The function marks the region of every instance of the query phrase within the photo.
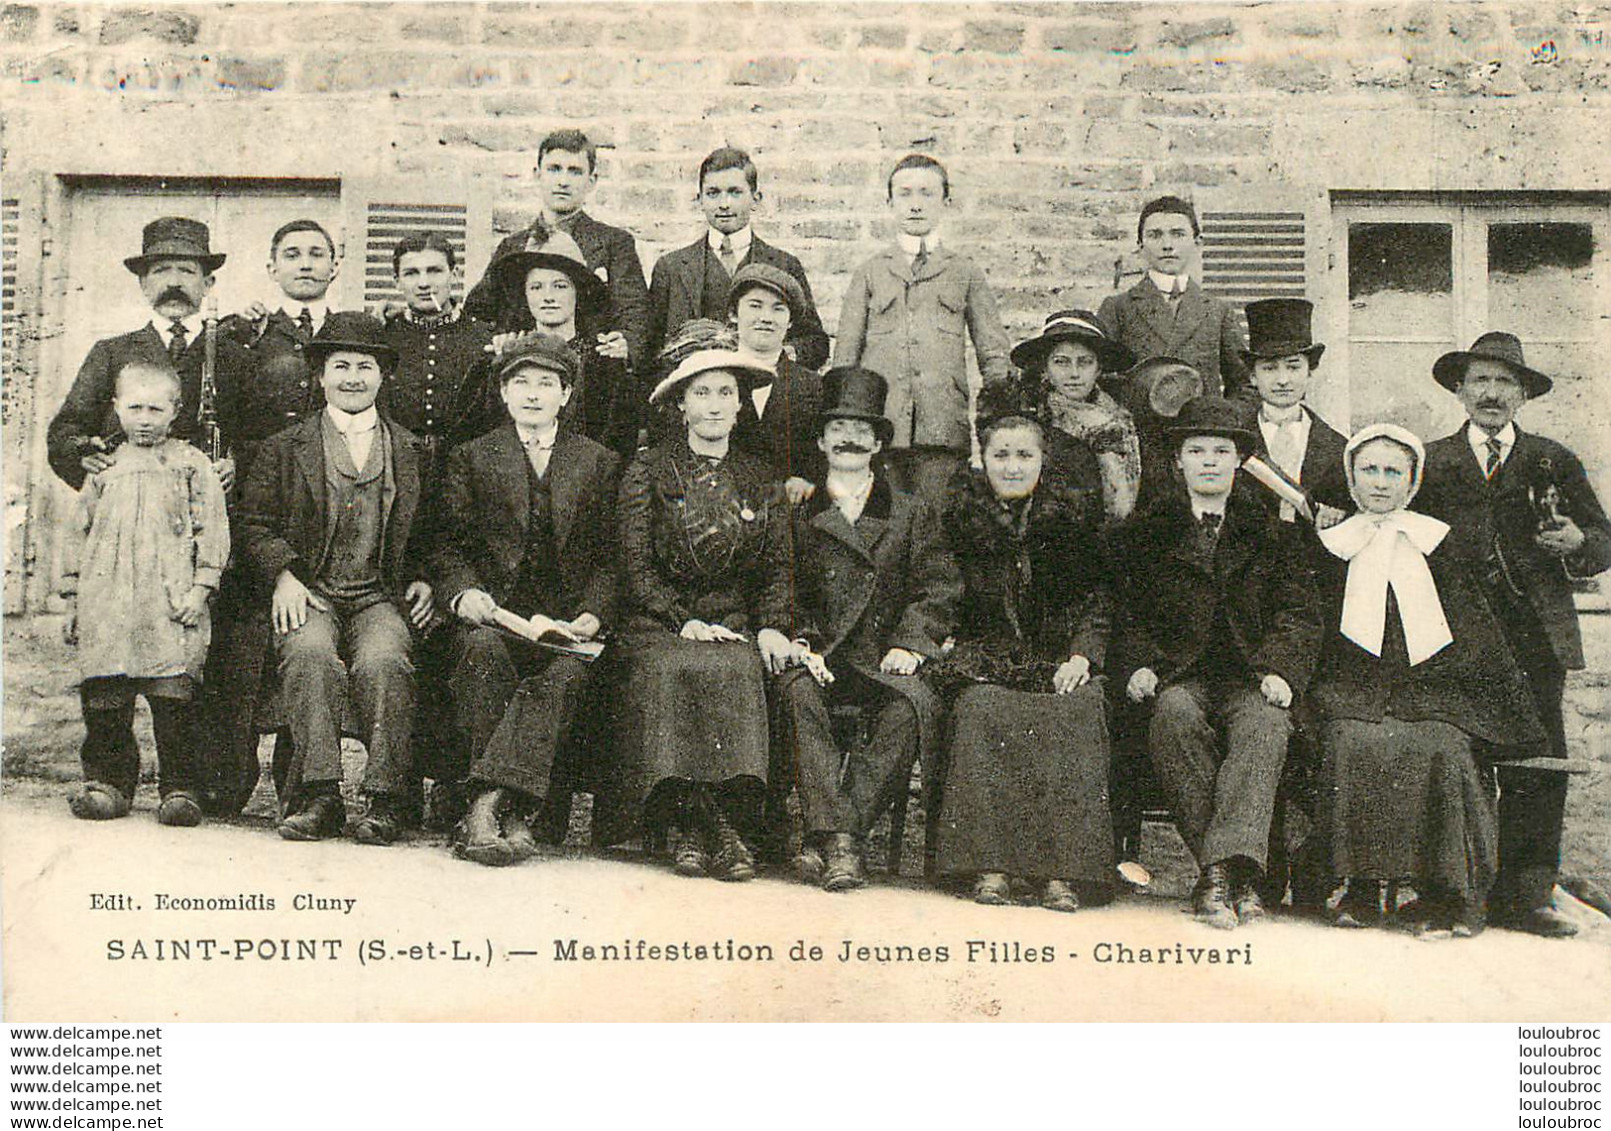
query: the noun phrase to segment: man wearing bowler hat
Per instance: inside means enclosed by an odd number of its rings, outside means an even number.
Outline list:
[[[1169,430],[1182,483],[1167,498],[1117,531],[1114,558],[1125,567],[1109,664],[1132,704],[1152,703],[1147,747],[1183,837],[1202,869],[1191,908],[1201,922],[1224,929],[1255,921],[1265,914],[1258,888],[1266,864],[1272,815],[1292,727],[1289,710],[1309,681],[1320,647],[1321,623],[1313,577],[1294,527],[1279,522],[1236,471],[1258,442],[1238,405],[1206,395],[1187,402]]]
[[[1251,302],[1245,307],[1250,345],[1241,353],[1258,400],[1254,422],[1259,441],[1256,454],[1299,486],[1312,503],[1312,516],[1322,528],[1342,519],[1352,506],[1343,465],[1345,439],[1304,403],[1325,347],[1312,339],[1312,304],[1306,300],[1279,298]],[[1292,503],[1269,497],[1284,522],[1296,521],[1297,512]]]
[[[842,367],[827,372],[816,443],[826,461],[817,491],[793,510],[796,571],[794,654],[773,672],[774,760],[780,763],[770,780],[797,785],[806,840],[797,865],[801,878],[839,892],[864,885],[861,839],[908,782],[913,764],[921,757],[927,786],[938,779],[932,759],[938,739],[939,701],[919,675],[923,663],[938,656],[961,591],[960,573],[946,545],[936,504],[893,489],[871,462],[892,438],[893,425],[885,415],[886,382],[879,374],[861,367]],[[862,708],[866,739],[853,744],[846,767],[831,726],[830,705],[855,704]]]
[[[378,320],[362,313],[334,313],[306,348],[309,361],[320,372],[326,410],[267,439],[260,449],[247,478],[240,510],[239,541],[245,565],[267,591],[284,706],[295,750],[286,767],[279,834],[287,840],[306,841],[337,835],[343,827],[341,732],[348,697],[368,756],[362,785],[370,806],[353,834],[361,843],[390,844],[399,834],[402,808],[410,786],[414,683],[410,629],[424,631],[435,611],[413,536],[420,513],[424,444],[410,432],[376,412],[376,395],[398,360]]]
[[[83,362],[65,400],[48,427],[47,450],[50,467],[76,491],[88,475],[110,467],[110,454],[123,437],[111,405],[115,376],[127,363],[139,361],[178,372],[182,396],[171,435],[201,444],[200,409],[205,342],[202,308],[226,255],[211,251],[208,226],[185,217],[162,217],[144,225],[141,254],[124,259],[124,266],[137,277],[142,294],[154,313],[152,320],[138,330],[96,342]],[[221,334],[217,341],[216,391],[221,404],[251,377],[252,359],[240,347]],[[218,467],[226,490],[233,484],[234,466],[226,460]]]
[[[1521,430],[1513,419],[1523,403],[1552,389],[1552,379],[1526,365],[1521,341],[1509,333],[1488,332],[1468,350],[1446,353],[1433,367],[1434,380],[1458,397],[1469,419],[1456,433],[1428,444],[1420,508],[1450,525],[1449,545],[1476,568],[1515,657],[1526,674],[1548,737],[1543,754],[1554,759],[1567,757],[1562,702],[1566,671],[1584,668],[1584,657],[1570,580],[1593,576],[1611,567],[1611,527],[1577,457],[1562,444]],[[1551,905],[1559,859],[1566,786],[1565,775],[1545,770],[1501,767],[1499,875],[1490,896],[1490,923],[1549,937],[1572,936],[1576,927]]]

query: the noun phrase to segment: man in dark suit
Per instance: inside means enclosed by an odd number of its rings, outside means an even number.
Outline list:
[[[423,444],[413,433],[379,416],[374,405],[381,381],[397,362],[380,322],[362,313],[331,314],[306,351],[311,364],[320,366],[326,410],[266,440],[252,465],[240,508],[239,543],[245,565],[268,591],[283,701],[296,751],[286,768],[280,836],[288,840],[315,840],[339,834],[346,820],[340,793],[342,721],[348,698],[367,752],[363,783],[370,807],[353,834],[362,843],[389,844],[397,838],[410,779],[414,696],[410,627],[423,632],[434,615],[433,599],[410,538],[420,511]]]
[[[806,840],[798,865],[801,878],[837,892],[864,885],[861,839],[908,782],[913,764],[921,757],[933,815],[938,773],[933,758],[938,738],[939,700],[917,674],[924,661],[937,657],[962,589],[960,573],[946,545],[936,505],[893,489],[870,462],[889,440],[894,427],[884,414],[887,386],[880,374],[849,366],[827,372],[818,443],[827,463],[818,491],[793,511],[796,578],[793,667],[779,671],[771,693],[778,725],[773,758],[782,763],[770,780],[797,785]],[[868,741],[853,748],[841,788],[841,755],[831,727],[830,705],[860,704],[867,720]]]
[[[828,360],[830,344],[818,313],[804,268],[796,257],[765,242],[751,232],[751,212],[761,198],[756,167],[746,151],[724,146],[707,155],[699,168],[699,202],[709,227],[693,244],[664,254],[655,264],[650,285],[651,344],[658,351],[667,335],[688,320],[698,318],[725,320],[730,307],[729,290],[736,273],[746,265],[763,264],[787,273],[797,282],[803,298],[785,339],[788,350],[801,366],[817,371]]]
[[[1304,403],[1325,346],[1312,340],[1312,304],[1302,299],[1268,299],[1246,304],[1250,344],[1243,355],[1259,403],[1251,418],[1259,441],[1255,453],[1301,487],[1315,505],[1320,526],[1331,526],[1352,508],[1343,461],[1346,440]],[[1296,511],[1292,504],[1270,497],[1284,522],[1296,521]]]
[[[1237,405],[1205,395],[1184,406],[1171,430],[1184,489],[1128,522],[1115,536],[1115,558],[1125,573],[1109,664],[1132,704],[1154,699],[1147,738],[1150,755],[1182,834],[1203,872],[1193,895],[1193,914],[1210,926],[1229,929],[1256,920],[1265,913],[1258,887],[1267,859],[1273,809],[1292,727],[1288,711],[1307,685],[1319,652],[1322,629],[1313,577],[1294,527],[1282,523],[1238,480],[1237,467],[1257,442]]]
[[[578,129],[561,129],[546,136],[539,149],[537,174],[542,197],[541,212],[543,231],[561,230],[580,246],[589,268],[602,279],[608,290],[611,316],[609,322],[624,334],[628,348],[628,365],[636,373],[648,372],[656,345],[652,340],[648,290],[632,233],[600,222],[584,212],[585,200],[597,183],[596,146]],[[490,270],[465,298],[464,313],[503,329],[502,294],[495,283]],[[527,249],[532,232],[522,231],[501,240],[491,259],[494,264],[505,255]]]
[[[594,669],[589,664],[499,631],[498,615],[506,611],[550,632],[554,644],[593,640],[613,615],[617,584],[614,514],[620,459],[614,452],[558,424],[560,411],[571,397],[579,373],[577,357],[559,337],[535,333],[519,340],[497,361],[501,395],[511,418],[481,438],[453,449],[448,458],[441,500],[444,528],[432,562],[438,590],[456,617],[450,685],[459,726],[473,760],[468,777],[474,798],[456,841],[458,854],[487,865],[510,864],[530,853],[533,841],[528,819],[549,793],[557,753],[562,755],[579,723]]]
[[[1098,314],[1138,360],[1166,356],[1182,360],[1202,374],[1206,392],[1240,401],[1249,399],[1243,353],[1246,344],[1234,309],[1222,300],[1206,294],[1189,274],[1199,250],[1200,226],[1192,204],[1177,197],[1165,196],[1145,204],[1138,225],[1138,245],[1147,266],[1146,276],[1128,290],[1104,299]]]
[[[181,397],[171,435],[200,445],[202,441],[199,415],[206,334],[201,310],[226,255],[211,252],[207,226],[183,217],[162,217],[144,226],[141,254],[124,259],[125,267],[138,278],[141,291],[155,317],[139,330],[96,342],[82,364],[63,403],[47,429],[47,455],[52,470],[76,491],[88,476],[111,466],[110,453],[123,438],[112,404],[116,374],[133,361],[175,370],[180,375]],[[224,423],[223,405],[234,389],[251,382],[252,359],[224,335],[217,336],[216,390],[221,427]],[[235,477],[234,464],[224,460],[218,469],[228,491]]]
[[[1479,337],[1470,350],[1447,353],[1434,364],[1433,377],[1459,398],[1470,419],[1457,432],[1428,445],[1419,509],[1450,524],[1449,545],[1479,573],[1515,658],[1526,675],[1548,736],[1543,755],[1567,757],[1562,701],[1566,672],[1585,667],[1571,579],[1593,576],[1611,567],[1611,527],[1577,457],[1558,442],[1522,431],[1513,420],[1524,401],[1550,391],[1551,379],[1526,365],[1520,340],[1508,333],[1490,332]],[[1577,928],[1551,905],[1559,858],[1567,778],[1556,772],[1501,767],[1499,875],[1490,897],[1489,922],[1549,937],[1572,936]]]

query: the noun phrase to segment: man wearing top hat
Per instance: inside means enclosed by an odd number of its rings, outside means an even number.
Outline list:
[[[1114,553],[1127,572],[1117,591],[1118,612],[1109,665],[1132,704],[1152,703],[1147,747],[1183,837],[1202,870],[1193,897],[1193,914],[1210,926],[1230,929],[1264,915],[1258,884],[1266,867],[1272,815],[1291,730],[1290,709],[1309,681],[1319,650],[1322,629],[1314,580],[1294,527],[1281,523],[1240,478],[1237,468],[1258,443],[1238,405],[1206,395],[1186,403],[1170,429],[1182,486],[1116,532]]]
[[[1342,462],[1346,440],[1304,403],[1325,346],[1312,340],[1312,303],[1302,299],[1277,298],[1251,302],[1246,305],[1249,345],[1241,354],[1259,402],[1253,419],[1259,440],[1256,454],[1273,465],[1306,494],[1315,506],[1314,518],[1322,528],[1341,520],[1352,506]],[[1284,522],[1296,521],[1297,513],[1292,503],[1270,497]]]
[[[549,793],[554,764],[572,738],[593,668],[576,657],[560,655],[499,631],[497,617],[501,609],[549,629],[554,643],[593,640],[613,616],[617,585],[614,518],[620,459],[613,451],[558,423],[577,383],[578,358],[558,337],[534,332],[515,341],[497,359],[498,381],[510,418],[487,434],[453,449],[448,456],[441,496],[442,530],[432,559],[436,590],[457,619],[449,681],[459,728],[473,760],[469,776],[474,798],[456,844],[459,854],[486,865],[510,864],[532,851],[528,819]]]
[[[1469,419],[1456,433],[1428,444],[1420,508],[1450,525],[1449,545],[1476,568],[1515,657],[1527,677],[1548,737],[1543,754],[1553,758],[1567,757],[1562,701],[1566,672],[1585,665],[1571,582],[1611,568],[1611,527],[1577,457],[1561,444],[1518,428],[1514,418],[1523,403],[1552,389],[1552,379],[1526,365],[1521,342],[1512,334],[1491,331],[1479,337],[1470,350],[1447,353],[1433,367],[1434,380],[1458,397]],[[1559,858],[1567,778],[1554,772],[1501,767],[1499,875],[1490,896],[1490,923],[1549,937],[1570,936],[1577,928],[1551,905]]]
[[[111,465],[110,454],[123,437],[111,404],[116,374],[130,362],[142,362],[176,371],[180,376],[181,398],[171,435],[201,445],[200,411],[203,367],[206,348],[202,307],[226,255],[211,251],[207,225],[184,217],[162,217],[144,225],[141,254],[124,259],[124,266],[137,277],[142,294],[154,313],[152,319],[138,330],[96,342],[82,364],[63,403],[47,429],[47,454],[52,471],[77,491],[87,476],[104,470]],[[233,390],[251,380],[252,358],[221,334],[216,342],[216,392],[220,409]],[[233,484],[234,464],[225,461],[219,468],[226,490]]]
[[[961,590],[961,578],[942,533],[937,504],[897,491],[871,462],[890,440],[894,427],[885,415],[886,382],[878,373],[846,366],[828,371],[816,442],[826,462],[817,490],[793,511],[795,563],[794,654],[774,665],[774,760],[780,762],[772,782],[796,783],[806,839],[797,865],[802,878],[836,892],[863,886],[861,839],[907,783],[915,761],[923,759],[925,783],[935,784],[939,701],[918,674],[924,662],[938,656]],[[850,703],[862,706],[867,740],[853,747],[846,770],[832,731],[829,706]]]
[[[412,537],[420,511],[423,446],[419,438],[376,412],[376,395],[397,360],[379,321],[362,313],[333,313],[306,349],[311,364],[320,367],[326,410],[266,440],[254,461],[240,507],[239,542],[245,565],[271,594],[270,609],[283,703],[296,751],[286,769],[279,833],[287,840],[317,840],[338,834],[343,828],[341,733],[347,699],[368,755],[362,785],[370,807],[353,834],[363,843],[388,844],[397,838],[410,781],[414,691],[410,628],[422,632],[433,618],[433,599]]]

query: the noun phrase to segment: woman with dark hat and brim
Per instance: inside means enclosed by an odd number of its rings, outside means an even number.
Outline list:
[[[561,423],[629,458],[636,449],[639,423],[638,402],[629,377],[626,338],[610,321],[608,292],[603,282],[590,271],[579,245],[564,231],[548,231],[539,221],[524,249],[503,256],[489,267],[488,277],[504,297],[492,348],[502,347],[511,335],[537,330],[569,342],[580,359],[581,375]],[[466,402],[458,414],[460,421],[454,437],[458,443],[484,433],[508,418],[500,400],[493,359],[489,358],[465,384]]]
[[[793,653],[788,636],[792,557],[786,504],[767,463],[731,443],[742,399],[754,384],[774,376],[743,355],[724,349],[695,349],[655,386],[649,401],[677,405],[686,424],[682,435],[639,456],[623,475],[618,516],[625,583],[620,639],[614,766],[594,805],[595,839],[609,845],[641,834],[651,846],[676,829],[675,867],[683,875],[745,881],[755,873],[750,842],[759,828],[768,770],[768,724],[763,663],[770,649]]]
[[[1472,756],[1477,745],[1523,745],[1543,737],[1529,692],[1475,577],[1448,543],[1449,525],[1408,508],[1420,485],[1426,455],[1416,435],[1389,423],[1364,427],[1348,440],[1342,460],[1358,513],[1318,534],[1323,547],[1318,581],[1328,630],[1310,695],[1322,757],[1318,844],[1331,878],[1349,881],[1333,920],[1338,926],[1363,927],[1381,920],[1380,883],[1408,880],[1419,898],[1402,909],[1386,908],[1395,921],[1417,931],[1469,936],[1483,927],[1483,905],[1497,870],[1497,817],[1491,792]]]
[[[953,481],[943,521],[964,576],[965,590],[955,623],[953,650],[929,675],[951,706],[947,771],[937,835],[937,867],[942,874],[973,879],[975,900],[988,905],[1012,902],[1012,879],[1032,882],[1040,906],[1064,912],[1109,896],[1114,869],[1113,828],[1107,799],[1109,751],[1102,677],[1109,625],[1108,570],[1099,532],[1104,517],[1100,487],[1072,485],[1047,458],[1047,425],[1037,393],[1010,383],[981,390],[977,411],[983,470],[962,469]]]
[[[1140,447],[1136,427],[1129,414],[1097,383],[1101,375],[1124,371],[1134,363],[1130,350],[1113,337],[1095,314],[1082,310],[1062,310],[1049,315],[1040,334],[1014,347],[1010,358],[1028,379],[1037,382],[1044,405],[1044,423],[1090,448],[1099,463],[1104,512],[1111,521],[1123,520],[1134,508],[1141,475]]]

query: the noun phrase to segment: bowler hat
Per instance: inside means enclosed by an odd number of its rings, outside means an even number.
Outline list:
[[[1168,421],[1176,417],[1184,405],[1204,393],[1204,383],[1200,371],[1183,360],[1169,356],[1158,356],[1145,359],[1134,366],[1109,389],[1137,421],[1159,420]]]
[[[170,259],[193,259],[198,262],[204,274],[213,274],[225,261],[226,255],[211,252],[209,230],[205,224],[188,217],[160,217],[145,225],[142,232],[142,249],[140,255],[123,259],[126,268],[137,275],[143,275],[153,262]]]
[[[385,328],[381,321],[363,312],[330,312],[316,335],[305,348],[305,354],[311,365],[320,366],[330,353],[348,351],[368,354],[376,359],[384,373],[389,373],[397,366],[398,353],[385,339]]]
[[[724,370],[733,374],[737,380],[741,391],[769,383],[776,379],[775,372],[758,361],[752,356],[725,349],[707,349],[694,352],[683,358],[672,372],[660,381],[649,394],[649,404],[654,405],[675,400],[679,390],[696,376],[714,370]]]
[[[857,366],[844,366],[830,369],[823,377],[824,400],[817,416],[817,429],[819,434],[828,421],[835,419],[863,420],[872,424],[878,438],[886,445],[893,439],[894,424],[885,414],[888,383],[882,375],[873,370]]]
[[[739,298],[748,290],[758,287],[763,288],[775,294],[787,303],[790,311],[791,323],[801,321],[806,303],[804,290],[796,279],[785,271],[765,263],[749,263],[739,268],[732,278],[728,300],[729,311],[736,310]]]
[[[1245,307],[1249,338],[1249,347],[1242,351],[1244,361],[1251,365],[1253,360],[1278,358],[1301,354],[1308,358],[1311,370],[1317,366],[1325,348],[1323,344],[1313,342],[1311,325],[1313,305],[1308,300],[1294,298],[1276,298],[1249,302]]]
[[[539,222],[528,235],[524,246],[495,260],[488,270],[506,292],[523,292],[526,275],[533,269],[541,267],[561,271],[570,278],[578,292],[578,309],[595,311],[603,308],[608,294],[605,283],[589,268],[582,250],[573,238],[563,231],[548,229]]]
[[[569,344],[557,336],[539,332],[520,335],[506,343],[497,356],[495,363],[500,383],[506,382],[518,369],[529,366],[545,369],[558,375],[566,386],[573,386],[579,378],[579,359]]]
[[[1168,432],[1172,443],[1178,444],[1192,436],[1216,436],[1230,439],[1236,444],[1239,454],[1244,458],[1256,449],[1259,438],[1246,425],[1246,411],[1224,398],[1213,396],[1199,396],[1187,402],[1180,410]]]
[[[1102,372],[1127,369],[1135,361],[1132,352],[1115,338],[1097,315],[1085,310],[1070,309],[1054,312],[1048,316],[1039,336],[1021,343],[1011,351],[1010,359],[1014,365],[1026,371],[1038,368],[1059,342],[1076,341],[1085,344],[1096,353]]]
[[[1551,378],[1525,365],[1523,350],[1520,340],[1514,335],[1506,332],[1488,332],[1480,336],[1468,351],[1457,351],[1445,354],[1434,364],[1433,375],[1436,382],[1455,393],[1463,381],[1470,362],[1476,358],[1500,362],[1520,380],[1528,399],[1548,393],[1553,386]]]

